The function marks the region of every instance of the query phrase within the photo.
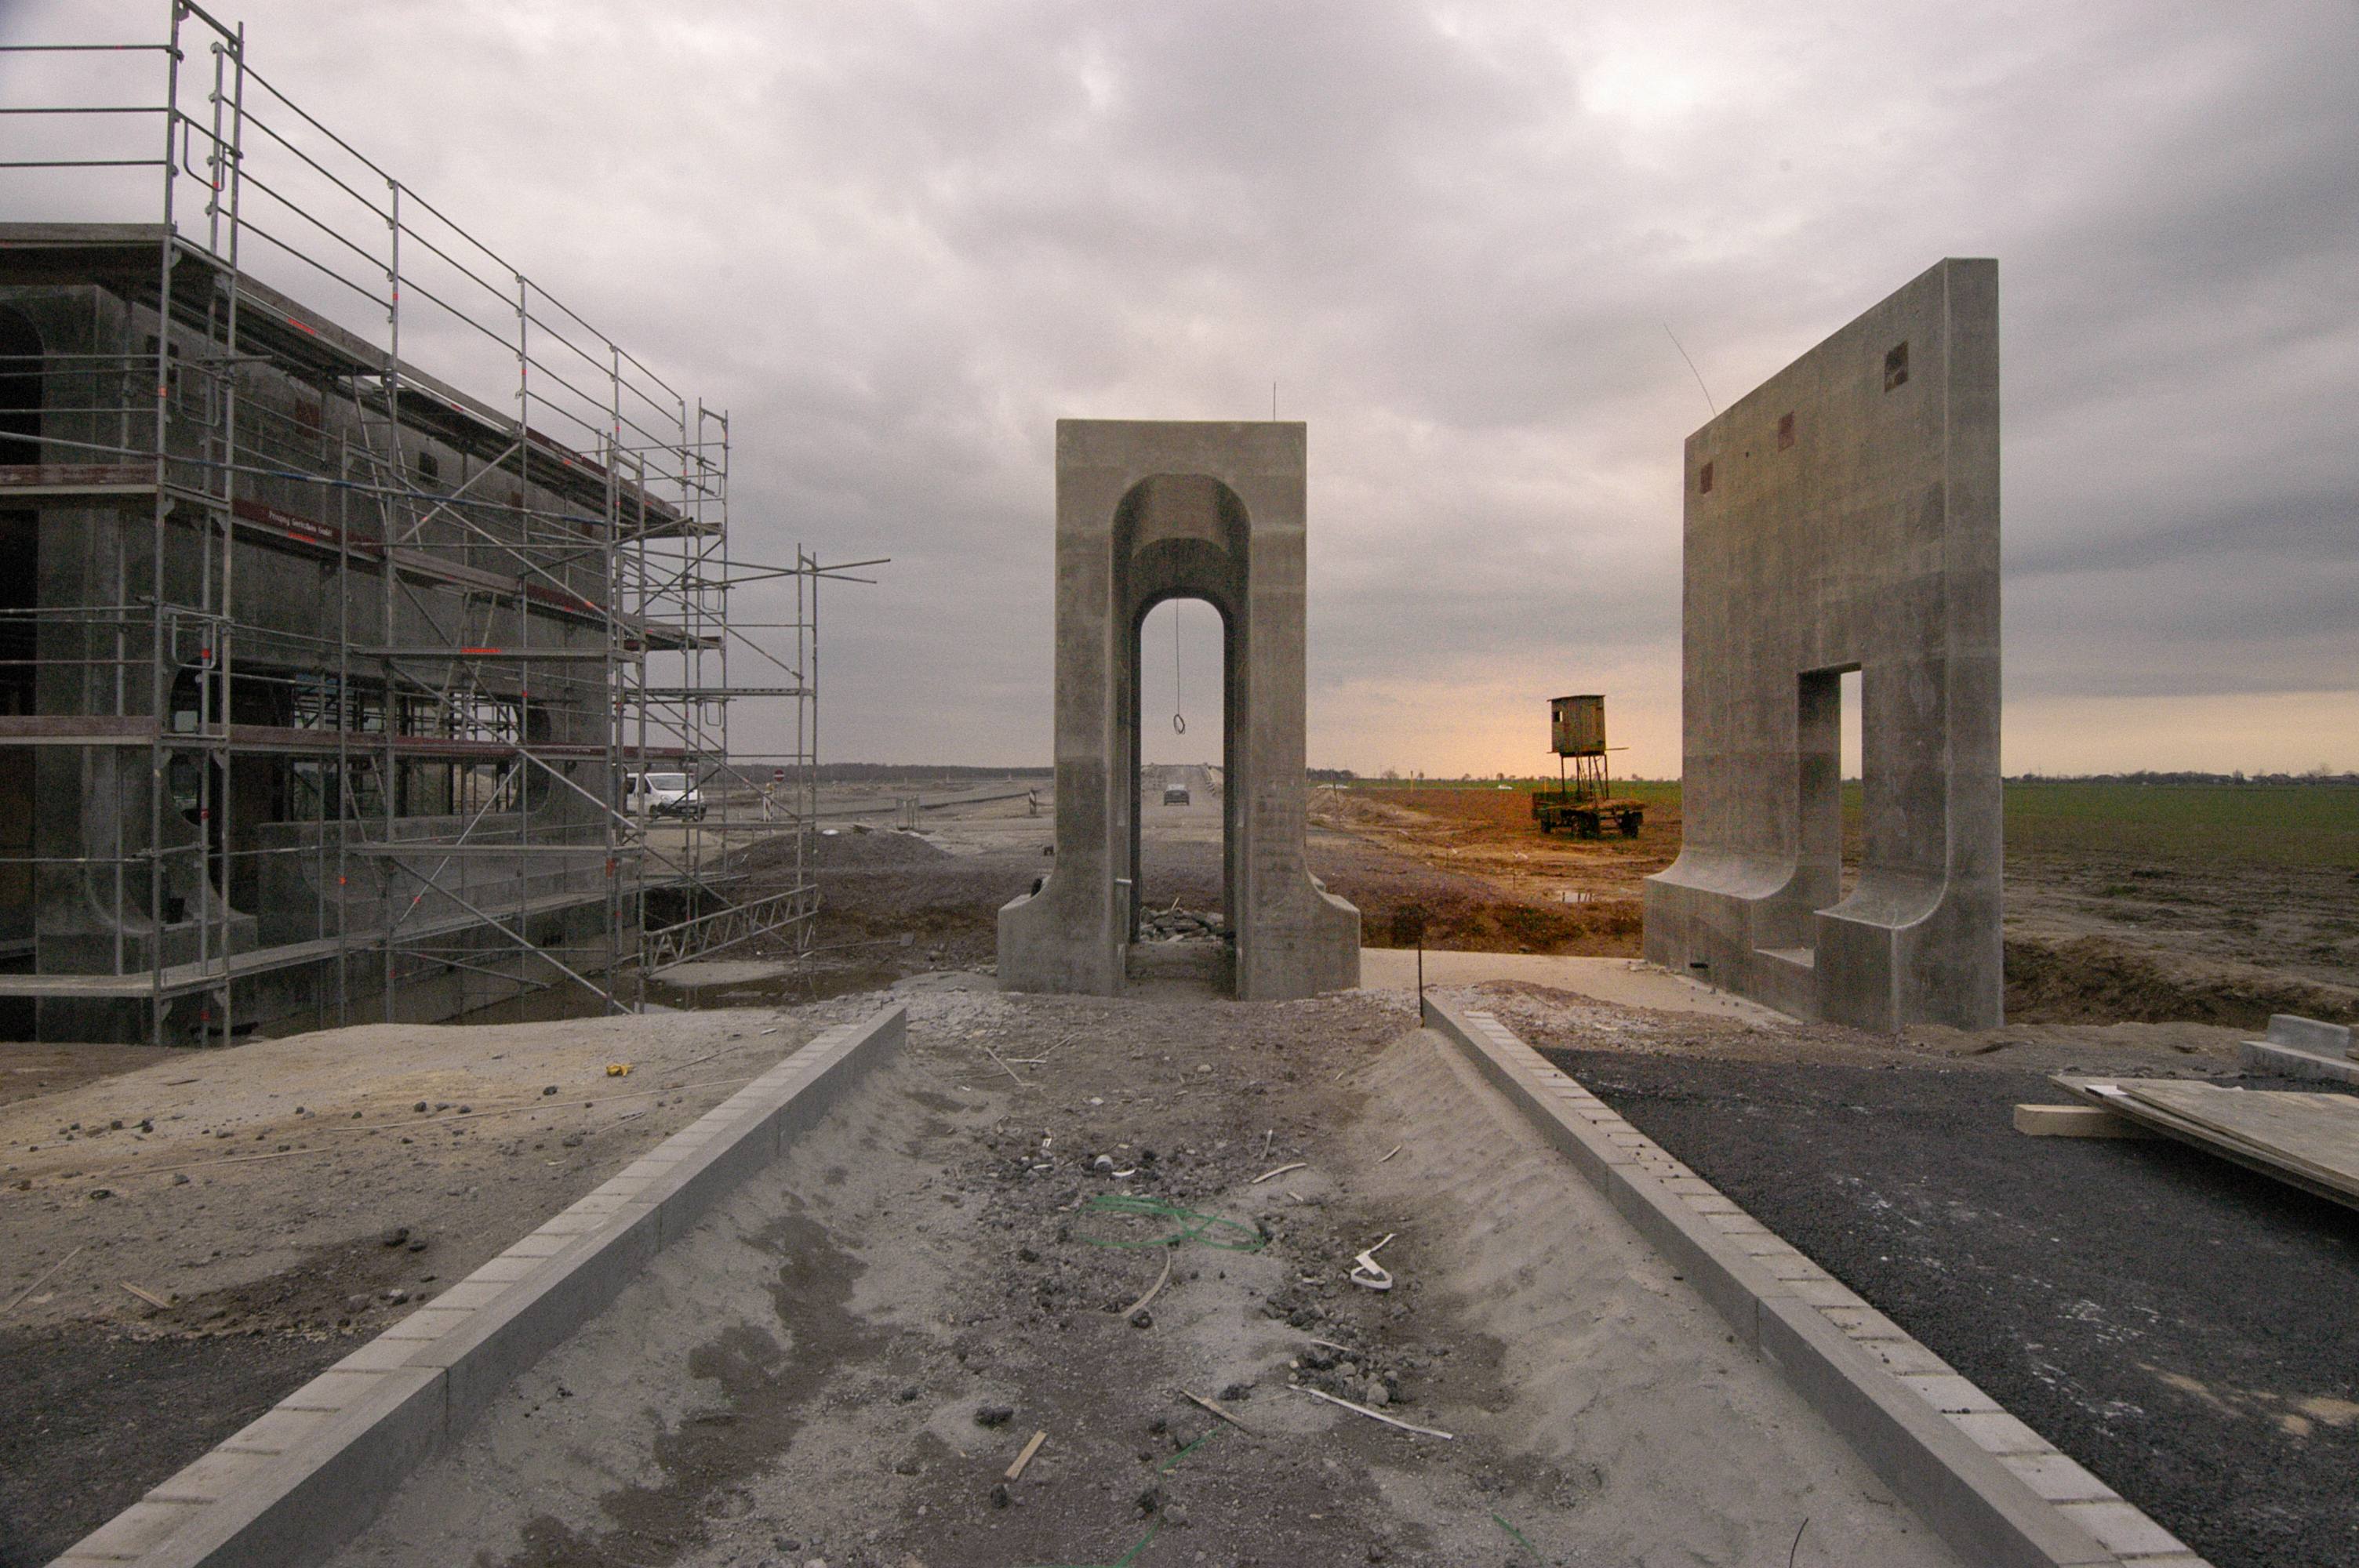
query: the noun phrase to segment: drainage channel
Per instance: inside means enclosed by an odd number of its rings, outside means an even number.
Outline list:
[[[1301,1003],[1224,1005],[931,991],[820,1040],[551,1224],[340,1367],[86,1542],[88,1560],[154,1530],[155,1562],[879,1564],[1581,1562],[1658,1559],[1928,1564],[2038,1559],[1952,1550],[1928,1512],[1821,1413],[1775,1336],[1736,1335],[1700,1262],[1631,1225],[1468,1050],[1394,998],[1361,992]]]

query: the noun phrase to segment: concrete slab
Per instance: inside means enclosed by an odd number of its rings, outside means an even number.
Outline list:
[[[652,971],[647,978],[657,982],[689,990],[749,984],[781,978],[793,972],[793,966],[786,963],[754,960],[698,960],[676,964]]]
[[[2359,1063],[2269,1041],[2246,1041],[2239,1044],[2239,1065],[2247,1072],[2290,1078],[2359,1083]]]
[[[2354,1049],[2353,1027],[2294,1015],[2272,1014],[2267,1022],[2265,1038],[2270,1044],[2322,1054],[2352,1057]]]
[[[1458,952],[1428,950],[1423,956],[1427,986],[1462,987],[1499,980],[1516,980],[1572,991],[1608,1004],[1701,1014],[1767,1025],[1786,1023],[1785,1016],[1768,1006],[1690,980],[1658,967],[1618,957]],[[1362,948],[1361,989],[1411,992],[1416,987],[1418,955],[1413,949]]]

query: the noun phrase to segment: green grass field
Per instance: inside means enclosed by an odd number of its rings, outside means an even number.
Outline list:
[[[2359,788],[2335,785],[2140,784],[2061,781],[2008,784],[2005,793],[2008,850],[2026,854],[2104,855],[2212,866],[2318,866],[2359,871]],[[1675,808],[1680,795],[1678,783],[1614,780],[1612,792]],[[1496,789],[1496,784],[1430,781],[1418,784],[1362,781],[1356,787],[1378,793],[1387,788]],[[1857,823],[1861,788],[1854,782],[1844,786],[1847,822]],[[1509,781],[1509,787],[1526,791],[1537,787],[1533,780]]]
[[[2104,853],[2187,863],[2329,866],[2359,871],[2359,790],[2346,786],[2233,785],[2147,785],[2062,782],[2011,784],[2006,789],[2006,835],[2009,850],[2028,853]]]

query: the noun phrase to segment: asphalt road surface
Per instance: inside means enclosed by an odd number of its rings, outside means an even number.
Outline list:
[[[2035,1075],[1985,1068],[1918,1069],[1759,1065],[1558,1049],[1545,1054],[1723,1191],[1881,1309],[2005,1405],[2222,1568],[2306,1568],[2359,1562],[2359,1214],[2173,1142],[2022,1137],[2011,1130],[2011,1106],[2068,1098]]]

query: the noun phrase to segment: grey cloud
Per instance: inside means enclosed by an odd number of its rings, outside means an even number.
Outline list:
[[[1836,5],[1809,15],[1732,5],[1101,4],[473,6],[440,0],[343,11],[252,0],[255,59],[687,388],[732,408],[743,549],[897,556],[876,588],[829,589],[831,754],[1015,762],[1047,758],[1051,426],[1056,416],[1255,417],[1269,406],[1311,426],[1313,707],[1375,724],[1327,762],[1487,770],[1525,701],[1603,670],[1677,690],[1680,441],[1707,411],[1663,324],[1677,331],[1722,407],[1943,254],[1999,255],[2005,297],[2009,687],[2087,697],[2358,685],[2358,633],[2344,616],[2354,479],[2348,411],[2359,403],[2359,114],[2348,5]],[[1438,674],[1484,697],[1437,714],[1379,694],[1422,691]],[[22,8],[11,29],[72,32],[83,21],[58,0]]]

